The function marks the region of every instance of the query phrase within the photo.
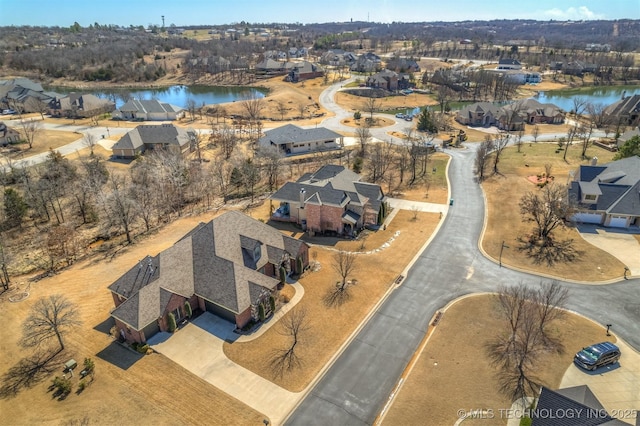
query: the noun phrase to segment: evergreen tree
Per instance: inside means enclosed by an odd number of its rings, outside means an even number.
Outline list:
[[[432,133],[437,133],[437,127],[434,122],[432,115],[428,108],[424,108],[419,116],[417,127],[419,131],[424,131]]]
[[[17,191],[12,188],[6,188],[4,194],[4,201],[6,221],[6,225],[10,228],[21,226],[23,220],[27,212],[28,207],[22,196]]]

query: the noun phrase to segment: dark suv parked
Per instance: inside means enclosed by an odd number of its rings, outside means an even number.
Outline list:
[[[575,355],[574,359],[574,363],[583,368],[592,371],[603,366],[616,363],[619,359],[621,354],[619,348],[611,342],[601,342],[584,348]]]

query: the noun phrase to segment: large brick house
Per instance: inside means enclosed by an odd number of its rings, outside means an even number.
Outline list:
[[[273,201],[278,201],[280,205],[270,218],[277,221],[293,222],[301,225],[306,230],[313,232],[328,232],[351,236],[356,231],[366,226],[378,226],[384,217],[386,210],[383,204],[386,199],[382,189],[379,185],[361,181],[361,176],[341,166],[333,165],[325,165],[313,173],[305,174],[295,182],[288,182],[269,198]]]
[[[518,101],[502,106],[498,106],[488,102],[479,102],[465,106],[458,112],[455,118],[461,124],[472,126],[485,126],[483,127],[495,126],[503,130],[515,131],[523,130],[525,124],[535,125],[536,124],[560,124],[564,122],[565,115],[563,111],[553,104],[548,103],[543,104],[534,99],[525,99],[527,100]]]
[[[178,322],[188,314],[186,303],[194,310],[207,311],[236,324],[240,329],[253,320],[259,320],[258,305],[270,311],[269,297],[277,295],[279,281],[278,277],[281,266],[289,273],[299,273],[308,266],[308,244],[284,235],[277,230],[239,212],[230,211],[206,223],[200,224],[172,246],[153,257],[147,256],[109,286],[115,305],[111,315],[115,320],[118,337],[130,342],[144,342],[159,331],[167,331],[169,327],[168,316],[171,312]]]

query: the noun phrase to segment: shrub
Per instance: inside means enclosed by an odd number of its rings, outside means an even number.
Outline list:
[[[95,364],[93,360],[90,358],[85,358],[84,360],[83,367],[86,372],[93,377],[94,372],[95,368]]]
[[[356,157],[353,162],[352,169],[355,173],[361,173],[363,165],[363,159],[360,157]]]
[[[265,311],[264,306],[261,302],[258,306],[258,314],[260,321],[264,321],[265,319]]]
[[[149,349],[149,345],[147,344],[139,344],[136,349],[139,353],[146,354]]]
[[[63,396],[68,394],[71,392],[72,388],[71,380],[67,378],[56,376],[53,380],[53,385],[55,389],[56,387],[56,393]]]
[[[280,297],[283,303],[289,303],[290,299],[291,298],[287,295],[282,294],[281,296],[280,294]]]
[[[193,313],[193,312],[189,301],[186,301],[184,306],[185,314],[190,319]]]
[[[274,312],[275,312],[276,305],[275,302],[275,298],[272,296],[270,296],[269,299],[270,307],[273,313]]]
[[[167,314],[168,330],[170,333],[174,332],[177,328],[176,320],[174,314],[171,312]]]
[[[284,267],[280,267],[279,272],[280,283],[283,284],[287,283],[286,282],[286,270]]]
[[[360,111],[356,111],[353,116],[355,120],[357,120],[361,119],[361,113]]]
[[[296,264],[297,272],[300,274],[302,274],[304,267],[303,261],[301,256],[298,256],[296,260]]]
[[[84,379],[80,381],[78,385],[78,393],[81,393],[85,389],[87,385]]]

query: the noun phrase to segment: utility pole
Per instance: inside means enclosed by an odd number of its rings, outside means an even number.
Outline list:
[[[163,15],[161,16],[162,20],[162,27],[164,30],[165,26],[165,16]]]
[[[504,248],[509,248],[509,246],[505,244],[505,242],[503,239],[502,243],[499,258],[499,267],[502,267],[502,256]]]

